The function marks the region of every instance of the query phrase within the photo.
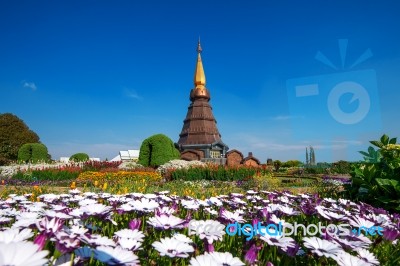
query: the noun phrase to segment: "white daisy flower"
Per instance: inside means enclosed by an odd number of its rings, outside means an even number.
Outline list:
[[[366,262],[363,260],[344,251],[342,251],[337,254],[337,258],[335,259],[339,266],[370,266],[371,264]]]
[[[374,254],[369,251],[365,249],[359,248],[360,249],[356,249],[357,254],[358,252],[358,257],[365,261],[365,262],[369,263],[373,265],[379,265],[379,261],[377,259]]]
[[[240,223],[244,223],[245,222],[244,218],[240,215],[238,211],[232,212],[231,212],[227,210],[223,210],[221,214],[221,217],[231,222],[232,223],[236,222]]]
[[[104,205],[104,204],[97,203],[95,204],[91,204],[83,206],[80,209],[87,215],[91,216],[95,216],[99,215],[104,216],[108,214],[112,211],[112,208],[113,207]]]
[[[280,205],[279,210],[282,212],[287,215],[291,215],[290,216],[294,215],[298,215],[300,213],[299,211],[295,211],[293,208],[286,205],[282,206],[281,207]]]
[[[27,228],[24,229],[20,231],[19,229],[7,229],[3,231],[0,231],[0,242],[3,243],[20,242],[24,241],[32,237],[33,235],[32,230]]]
[[[136,200],[130,203],[135,208],[135,210],[143,212],[153,212],[157,207],[158,209],[159,205],[156,201],[147,199],[148,198],[143,198],[140,200]]]
[[[352,216],[349,221],[352,226],[360,228],[364,228],[367,230],[375,225],[374,223],[361,217],[357,216]],[[360,233],[364,231],[362,230],[364,229],[360,230]]]
[[[227,252],[221,253],[223,252],[212,252],[208,254],[215,259],[214,260],[219,264],[217,265],[232,266],[241,266],[246,265],[237,257],[233,257],[233,255],[231,253]]]
[[[156,213],[160,214],[164,214],[171,215],[175,213],[177,211],[173,208],[169,208],[171,207],[163,206],[165,207],[159,207],[156,209]]]
[[[97,200],[88,198],[86,198],[84,199],[78,202],[80,203],[77,203],[81,206],[85,206],[95,204],[99,203],[98,202]]]
[[[116,245],[116,243],[111,239],[105,236],[97,235],[98,234],[93,234],[92,236],[91,234],[89,241],[88,241],[91,245],[100,246],[108,246],[115,247]]]
[[[43,216],[46,216],[52,218],[56,218],[54,217],[58,218],[63,219],[68,219],[72,218],[72,216],[59,211],[50,210],[46,210],[43,212]]]
[[[210,214],[214,215],[218,215],[218,211],[215,210],[211,208],[204,208],[204,210]]]
[[[121,248],[133,251],[139,250],[141,246],[143,244],[135,239],[127,238],[120,238],[119,240],[118,238],[118,243]]]
[[[45,217],[36,222],[36,226],[40,232],[44,232],[49,235],[52,235],[58,232],[62,229],[63,225],[64,222],[60,219],[56,218],[52,218],[50,221],[47,217]]]
[[[196,210],[200,208],[200,203],[196,200],[182,200],[181,202],[182,206],[186,209],[191,209]]]
[[[161,215],[157,215],[153,217],[150,217],[147,223],[152,225],[152,226],[156,228],[167,229],[176,229],[185,228],[184,223],[186,223],[186,221],[178,217],[172,215],[162,214]]]
[[[223,205],[222,201],[215,197],[211,197],[207,200],[207,204],[208,203],[211,205],[221,206]]]
[[[124,265],[128,266],[139,265],[139,261],[138,256],[137,256],[132,252],[128,250],[125,250],[118,246],[114,248],[110,247],[100,246],[95,249],[94,251],[94,258],[108,265]]]
[[[162,256],[177,257],[186,258],[190,255],[188,253],[194,252],[194,248],[190,244],[183,242],[180,241],[174,238],[164,238],[159,241],[154,242],[152,245],[160,254]]]
[[[213,257],[208,254],[210,253],[205,253],[204,255],[200,255],[196,257],[192,257],[190,261],[190,266],[220,266],[220,265]]]
[[[41,266],[47,263],[49,261],[45,258],[49,253],[47,250],[39,251],[39,246],[31,242],[12,242],[10,243],[0,243],[0,265],[7,265],[20,266],[24,265],[35,266]]]
[[[145,237],[142,231],[140,231],[137,229],[133,230],[129,229],[121,229],[123,230],[116,231],[114,234],[115,237],[120,238],[127,238],[136,240],[140,242],[143,242],[144,237]]]
[[[214,220],[191,220],[189,230],[189,235],[197,235],[202,239],[207,239],[208,243],[212,244],[214,240],[222,240],[223,236],[226,232],[225,231],[225,226],[219,222]]]
[[[305,247],[311,250],[311,252],[317,254],[318,256],[322,256],[329,257],[335,259],[337,258],[337,254],[342,251],[342,248],[338,245],[329,241],[315,237],[304,237],[303,239]]]
[[[171,237],[182,242],[190,244],[193,243],[192,239],[191,239],[185,235],[178,233],[176,233]]]
[[[135,210],[134,206],[128,202],[128,203],[123,204],[121,205],[117,208],[119,211],[128,212]]]

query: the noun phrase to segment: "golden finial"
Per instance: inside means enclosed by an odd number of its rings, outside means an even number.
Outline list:
[[[200,53],[202,52],[201,44],[200,39],[200,37],[199,37],[197,49],[197,52]]]
[[[206,83],[206,80],[204,71],[201,57],[200,52],[201,54],[202,50],[200,42],[200,37],[199,39],[197,49],[198,55],[195,72],[194,79],[194,83],[197,89],[199,87],[203,89]]]

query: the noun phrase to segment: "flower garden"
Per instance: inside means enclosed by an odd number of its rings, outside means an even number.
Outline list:
[[[52,168],[18,171],[0,183],[0,265],[219,265],[400,265],[400,226],[399,203],[400,145],[393,139],[383,136],[379,141],[371,142],[377,149],[371,148],[364,154],[365,160],[353,167],[351,177],[327,176],[298,176],[283,178],[268,168],[228,167],[208,165],[162,171],[141,167],[119,168],[119,163],[95,162]],[[305,233],[301,230],[289,235],[277,232],[276,227],[294,225],[321,225],[318,229]],[[240,232],[226,229],[229,224],[253,225]],[[345,224],[348,230],[341,234],[336,229]],[[373,230],[378,227],[384,230]]]

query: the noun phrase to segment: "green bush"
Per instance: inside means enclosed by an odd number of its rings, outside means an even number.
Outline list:
[[[352,169],[352,165],[351,163],[346,161],[341,160],[332,164],[331,171],[332,173],[341,174],[348,174],[350,173]]]
[[[180,158],[180,152],[175,148],[172,140],[166,136],[162,134],[158,134],[150,137],[144,140],[140,148],[138,163],[144,166],[158,167],[158,166],[162,165],[171,160]]]
[[[244,166],[235,167],[231,167],[223,166],[219,165],[219,166],[196,167],[192,167],[185,169],[176,169],[169,172],[170,177],[169,178],[173,180],[179,180],[192,181],[203,180],[226,181],[238,181],[251,180],[255,174],[269,174],[269,170]]]
[[[18,161],[21,162],[31,162],[35,163],[41,161],[48,161],[49,157],[47,148],[44,144],[38,143],[27,143],[23,145],[22,145],[18,152]]]
[[[89,155],[85,153],[77,153],[73,155],[69,158],[70,161],[77,162],[85,162],[89,160]]]
[[[74,180],[79,176],[80,172],[81,171],[75,170],[69,170],[49,169],[46,169],[42,170],[36,170],[24,171],[20,171],[13,175],[12,178],[13,180],[17,180],[29,182],[40,181],[67,181]]]
[[[359,151],[364,157],[364,162],[355,166],[353,171],[351,172],[352,178],[352,184],[345,186],[346,189],[352,199],[364,201],[374,206],[386,208],[385,209],[398,212],[400,209],[400,144],[396,144],[398,138],[390,138],[386,135],[384,135],[377,141],[371,141],[369,142],[379,149],[370,146],[367,151]]]

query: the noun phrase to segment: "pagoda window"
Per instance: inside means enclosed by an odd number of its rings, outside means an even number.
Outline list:
[[[213,158],[221,158],[221,152],[218,150],[211,150],[210,153],[210,157]]]

